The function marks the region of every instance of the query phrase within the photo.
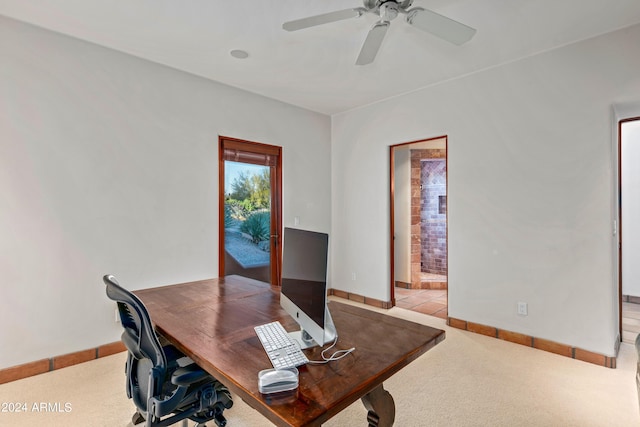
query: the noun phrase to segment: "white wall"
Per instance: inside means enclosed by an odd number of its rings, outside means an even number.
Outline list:
[[[394,263],[394,280],[406,283],[411,283],[411,170],[410,145],[404,145],[399,147],[394,148]]]
[[[614,189],[611,106],[616,103],[640,99],[640,55],[632,54],[640,43],[640,26],[635,26],[508,64],[332,117],[332,178],[334,254],[333,281],[348,291],[383,300],[389,300],[389,208],[388,145],[442,135],[448,135],[449,316],[544,338],[612,356],[618,330],[616,306],[617,286],[613,279],[612,234]],[[515,314],[518,300],[529,303],[529,316],[523,317]],[[350,272],[357,272],[357,281],[351,281]]]
[[[330,228],[330,118],[116,52],[0,17],[0,272],[2,292],[0,299],[0,368],[89,348],[118,340],[121,331],[114,321],[114,303],[107,300],[101,277],[112,272],[130,289],[215,277],[218,271],[218,149],[218,134],[283,146],[283,225],[292,225],[294,216],[301,217],[301,226],[329,232]]]
[[[622,123],[621,155],[622,177],[621,183],[622,199],[622,284],[623,295],[640,296],[640,265],[638,261],[640,257],[640,120]]]

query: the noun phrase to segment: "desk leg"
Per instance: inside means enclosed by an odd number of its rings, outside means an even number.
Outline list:
[[[369,427],[390,427],[393,425],[395,417],[395,406],[393,398],[389,392],[384,389],[382,384],[381,384],[361,399],[365,407],[368,411],[367,418]]]

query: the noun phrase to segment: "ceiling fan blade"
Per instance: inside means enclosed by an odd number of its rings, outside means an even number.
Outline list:
[[[283,24],[282,29],[289,31],[294,31],[311,27],[347,19],[360,16],[365,12],[365,8],[352,8],[318,15],[287,22]]]
[[[381,21],[374,24],[374,25],[369,32],[362,47],[356,62],[357,65],[365,65],[373,62],[384,38],[390,23],[387,21]]]
[[[470,40],[477,30],[468,26],[432,11],[420,8],[415,8],[407,13],[406,19],[408,23],[423,31],[431,33],[453,44],[460,45]]]

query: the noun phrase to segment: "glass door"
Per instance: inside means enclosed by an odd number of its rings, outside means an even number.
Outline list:
[[[252,142],[220,137],[220,192],[221,196],[220,239],[220,276],[231,275],[240,275],[273,284],[279,284],[280,280],[279,266],[281,258],[279,240],[281,201],[280,158],[281,148]]]

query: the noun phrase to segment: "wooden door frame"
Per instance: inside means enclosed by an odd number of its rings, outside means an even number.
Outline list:
[[[218,166],[219,170],[218,188],[219,194],[219,243],[218,247],[219,257],[219,277],[224,277],[225,266],[224,261],[224,240],[225,236],[224,217],[225,193],[224,183],[225,169],[224,148],[236,149],[240,151],[265,155],[276,156],[275,166],[269,167],[276,172],[270,174],[271,182],[271,199],[270,232],[271,236],[270,243],[270,272],[272,285],[280,286],[281,280],[282,251],[280,241],[280,237],[282,233],[282,147],[251,141],[244,140],[220,135],[218,144],[219,160]]]
[[[447,154],[445,158],[447,174],[446,185],[446,192],[448,198],[448,166],[448,138],[446,134],[440,136],[396,144],[389,146],[389,157],[390,161],[389,165],[390,187],[390,272],[390,296],[391,306],[396,306],[395,295],[395,209],[394,203],[395,195],[395,154],[394,149],[399,147],[436,140],[441,139],[445,140]],[[447,206],[446,220],[447,228],[446,238],[447,256],[447,277],[448,275],[448,248],[449,226],[448,217],[449,211]],[[447,295],[449,286],[447,283]]]

